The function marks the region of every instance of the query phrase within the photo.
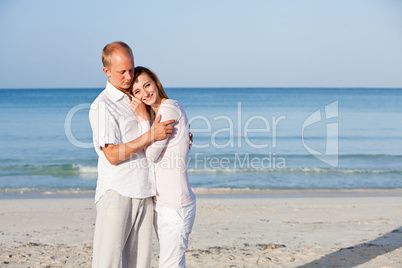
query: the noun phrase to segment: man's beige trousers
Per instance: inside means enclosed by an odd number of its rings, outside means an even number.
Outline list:
[[[93,253],[93,268],[100,268],[107,267],[118,268],[122,266],[126,268],[143,267],[150,267],[152,248],[153,203],[152,198],[140,199],[136,199],[125,197],[112,190],[108,190],[96,204],[97,212],[94,240]]]

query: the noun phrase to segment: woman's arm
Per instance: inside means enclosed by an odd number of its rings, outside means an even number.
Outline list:
[[[180,109],[179,108],[176,104],[172,103],[168,100],[166,100],[161,106],[158,113],[162,118],[164,121],[167,120],[173,120],[177,123],[181,115]],[[166,146],[169,146],[168,142],[170,138],[166,137],[167,138],[156,141],[152,142],[149,146],[144,149],[146,157],[152,161],[153,162],[155,162],[160,156],[163,150]],[[178,130],[176,129],[177,130],[173,130],[173,134],[171,135],[177,134]],[[165,102],[167,101],[168,103]]]

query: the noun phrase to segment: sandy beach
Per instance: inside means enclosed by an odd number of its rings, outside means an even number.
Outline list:
[[[311,191],[248,191],[196,189],[197,199],[197,215],[187,254],[187,267],[402,267],[402,190]],[[53,196],[48,193],[48,197],[7,199],[0,200],[0,267],[91,267],[92,243],[96,211],[92,198],[77,195]],[[157,267],[158,255],[158,243],[154,236],[153,258],[152,267]]]

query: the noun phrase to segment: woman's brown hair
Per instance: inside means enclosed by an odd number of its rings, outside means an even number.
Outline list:
[[[158,89],[158,93],[161,98],[165,98],[168,99],[168,97],[159,79],[156,74],[149,69],[145,67],[141,66],[137,66],[134,70],[134,74],[133,83],[140,75],[144,73],[148,75],[155,83]],[[133,94],[132,90],[133,88],[131,86],[130,93],[132,96]]]
[[[134,70],[134,74],[133,83],[135,82],[138,77],[142,74],[147,74],[155,83],[158,89],[158,93],[161,98],[169,99],[159,79],[156,74],[149,69],[145,67],[141,66],[137,66]],[[151,118],[151,122],[155,121],[153,120],[155,115],[151,107],[147,106],[147,109],[149,113]],[[132,85],[129,91],[130,95],[133,95],[133,87]]]

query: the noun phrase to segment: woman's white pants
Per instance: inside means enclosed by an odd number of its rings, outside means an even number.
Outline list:
[[[185,252],[188,247],[189,236],[192,230],[195,218],[196,210],[196,200],[190,205],[179,208],[171,208],[156,204],[154,207],[154,225],[157,236],[159,240],[160,247],[159,264],[159,268],[176,267],[185,267]]]

